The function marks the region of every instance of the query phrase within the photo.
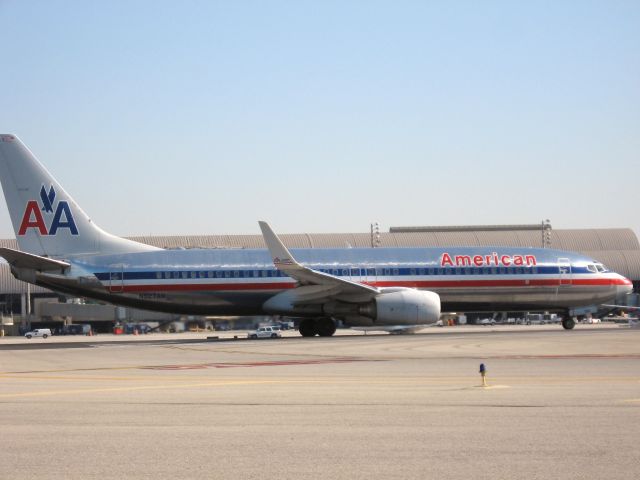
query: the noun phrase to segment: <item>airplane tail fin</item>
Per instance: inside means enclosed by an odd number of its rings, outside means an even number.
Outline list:
[[[111,235],[99,228],[87,215],[16,136],[9,134],[0,134],[0,180],[20,250],[40,256],[53,257],[64,257],[70,255],[124,253],[154,250],[158,248]]]

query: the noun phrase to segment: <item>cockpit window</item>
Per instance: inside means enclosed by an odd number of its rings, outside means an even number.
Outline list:
[[[607,271],[606,267],[602,264],[599,263],[595,265],[599,273],[600,272],[605,272]]]
[[[597,273],[598,270],[594,264],[588,264],[587,267],[588,270],[593,273]]]

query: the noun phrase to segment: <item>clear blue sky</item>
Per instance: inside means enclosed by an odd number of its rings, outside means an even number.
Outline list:
[[[257,219],[269,220],[278,232],[364,232],[374,220],[383,226],[532,223],[548,217],[555,228],[630,227],[640,232],[638,205],[640,186],[640,1],[502,1],[350,1],[184,1],[34,1],[0,0],[0,42],[2,46],[0,132],[17,134],[100,226],[118,235],[258,233]],[[4,202],[0,205],[0,238],[14,237]]]

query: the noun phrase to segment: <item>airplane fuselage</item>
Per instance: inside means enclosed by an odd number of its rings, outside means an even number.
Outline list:
[[[459,248],[411,248],[297,249],[291,250],[299,262],[315,270],[355,282],[381,288],[406,287],[432,291],[440,296],[443,311],[492,311],[545,310],[565,311],[571,308],[607,302],[629,289],[629,281],[616,273],[607,271],[586,256],[558,250],[525,248],[485,247]],[[144,309],[189,314],[226,315],[257,315],[266,313],[262,305],[276,294],[296,287],[297,282],[275,267],[267,250],[192,249],[188,250],[165,250],[125,254],[80,256],[65,258],[72,265],[66,275],[43,273],[37,274],[37,283],[52,289]]]

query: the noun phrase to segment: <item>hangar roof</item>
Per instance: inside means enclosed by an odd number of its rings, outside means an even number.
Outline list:
[[[555,229],[550,231],[552,247],[563,250],[581,252],[602,262],[610,268],[635,282],[640,282],[640,243],[633,230],[624,228],[617,229]],[[380,247],[473,246],[501,246],[540,247],[542,243],[542,230],[520,229],[514,225],[512,230],[470,230],[452,231],[380,232]],[[144,236],[128,237],[133,240],[164,248],[266,248],[261,235],[198,235],[196,236]],[[371,233],[303,234],[280,234],[284,243],[290,248],[371,247]],[[0,264],[0,293],[26,293],[26,283],[14,279],[7,264]],[[17,244],[15,239],[0,240],[0,246],[17,249]],[[42,293],[48,291],[42,288],[31,286],[32,293]]]
[[[380,232],[380,247],[459,246],[503,246],[542,247],[541,231],[519,230],[507,231],[446,231],[424,232],[404,232],[400,233]],[[553,248],[577,252],[607,250],[640,250],[640,244],[634,232],[630,229],[579,229],[575,230],[551,230],[551,244]],[[261,235],[211,235],[209,236],[147,236],[129,237],[133,240],[166,248],[266,248]],[[289,248],[371,247],[371,233],[304,234],[283,234],[279,235]]]

